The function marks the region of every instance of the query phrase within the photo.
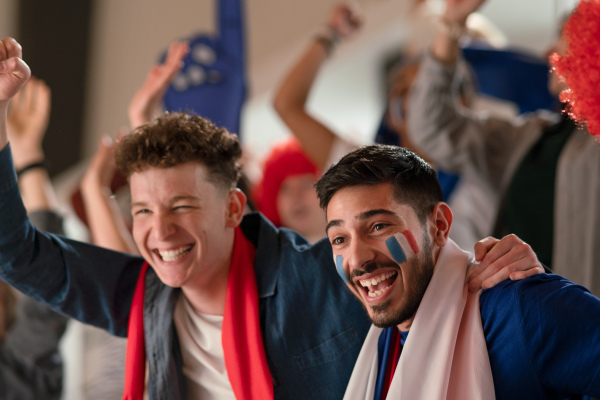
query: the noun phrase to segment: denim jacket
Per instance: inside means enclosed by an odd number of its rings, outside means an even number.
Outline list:
[[[256,247],[255,270],[259,295],[260,320],[266,356],[273,378],[275,399],[341,399],[370,323],[360,303],[355,300],[336,273],[329,243],[324,239],[311,247],[300,235],[285,229],[278,230],[258,213],[244,217],[242,231]],[[85,323],[94,325],[120,336],[126,336],[129,312],[135,286],[143,260],[138,257],[112,251],[39,231],[29,221],[19,195],[9,147],[0,151],[0,277],[30,296]],[[186,397],[180,348],[172,316],[181,290],[165,286],[150,268],[146,277],[145,309],[144,314],[147,356],[149,364],[149,390],[152,399],[180,399]]]

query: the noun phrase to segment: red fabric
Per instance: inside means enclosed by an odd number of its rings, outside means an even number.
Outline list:
[[[287,177],[298,175],[307,174],[312,174],[316,177],[318,173],[317,167],[314,163],[304,152],[300,144],[296,138],[292,137],[274,145],[271,150],[264,163],[264,169],[262,179],[255,189],[253,196],[259,211],[263,213],[275,226],[281,226],[281,222],[277,207],[277,197],[282,184]]]
[[[399,332],[395,329],[393,332],[393,350],[388,358],[386,366],[385,377],[381,395],[381,400],[385,400],[387,396],[396,368],[398,364],[400,353],[402,349],[401,341]]]
[[[273,388],[272,377],[266,359],[259,319],[258,292],[253,264],[255,256],[255,248],[246,238],[239,227],[235,229],[235,240],[229,274],[222,331],[222,342],[227,373],[237,400],[273,400]],[[123,400],[143,400],[146,357],[145,357],[143,311],[144,303],[145,277],[148,264],[144,263],[136,287],[130,313],[126,359],[125,386]]]
[[[268,400],[273,399],[273,388],[272,377],[266,359],[259,319],[258,293],[253,264],[255,256],[255,248],[246,238],[239,227],[236,228],[234,248],[229,275],[222,332],[222,341],[224,352],[226,369],[235,395],[237,400]]]
[[[567,103],[567,111],[572,119],[580,123],[587,123],[588,130],[592,135],[600,136],[600,4],[600,0],[582,0],[565,25],[563,35],[567,36],[568,44],[566,56],[562,57],[557,54],[552,55],[551,60],[559,75],[563,77],[570,89],[561,92],[560,100]]]
[[[126,353],[126,360],[125,379],[123,400],[142,400],[144,395],[146,362],[144,332],[143,312],[144,308],[145,278],[148,266],[147,261],[143,265],[137,282],[131,307],[128,329],[128,339]]]

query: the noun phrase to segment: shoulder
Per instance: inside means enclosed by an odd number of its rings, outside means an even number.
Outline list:
[[[482,317],[486,314],[502,311],[507,312],[521,311],[526,312],[534,308],[540,310],[548,308],[559,307],[553,310],[568,309],[576,302],[586,299],[592,304],[599,302],[585,287],[574,283],[561,276],[553,274],[539,274],[522,280],[514,281],[508,280],[500,283],[492,288],[483,291],[480,298],[480,305],[482,312]]]
[[[325,256],[332,260],[331,248],[327,240],[323,239],[311,246],[305,237],[294,231],[286,228],[277,228],[267,219],[261,213],[252,213],[245,216],[240,227],[247,238],[253,243],[257,250],[257,255],[266,252],[270,254],[271,258],[277,258],[285,254],[290,256],[295,254],[302,258],[320,258]]]
[[[553,343],[563,344],[568,342],[575,347],[589,344],[591,338],[600,338],[600,300],[583,287],[555,274],[541,274],[519,281],[505,281],[488,290],[482,292],[480,300],[482,323],[486,337],[520,337],[531,354],[541,351],[540,346],[549,346]]]
[[[537,299],[548,298],[559,295],[564,295],[568,290],[568,293],[589,293],[589,290],[582,286],[574,283],[559,275],[553,274],[539,274],[528,278],[514,281],[510,280],[503,281],[492,288],[483,291],[481,295],[481,302],[485,303],[499,299],[506,299],[510,297],[517,299],[524,299],[533,298]]]

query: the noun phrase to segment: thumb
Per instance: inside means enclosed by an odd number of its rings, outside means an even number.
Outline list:
[[[10,73],[18,77],[22,78],[22,82],[23,84],[28,80],[31,75],[30,67],[20,58],[16,57],[12,57],[0,62],[0,73],[6,74]]]

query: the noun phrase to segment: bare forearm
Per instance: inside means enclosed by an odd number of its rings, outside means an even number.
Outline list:
[[[58,210],[58,202],[47,171],[43,168],[36,168],[26,172],[19,177],[19,188],[26,210],[30,213],[34,211],[45,210]]]
[[[276,94],[274,101],[275,110],[299,141],[307,154],[319,168],[323,168],[327,162],[335,137],[333,132],[307,112],[306,103],[311,89],[317,75],[323,63],[328,58],[327,50],[323,43],[315,40],[311,44],[299,60],[293,67],[283,81]]]
[[[116,203],[112,197],[109,189],[100,186],[86,185],[82,185],[82,195],[85,205],[86,211],[86,215],[94,244],[99,246],[118,251],[134,254],[139,254],[132,238],[122,219]]]
[[[462,29],[464,29],[464,25],[458,23],[442,22],[437,31],[432,47],[432,54],[437,60],[447,65],[453,64],[457,61],[459,53],[458,36],[459,38],[458,32]]]

